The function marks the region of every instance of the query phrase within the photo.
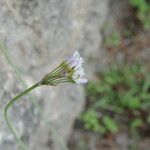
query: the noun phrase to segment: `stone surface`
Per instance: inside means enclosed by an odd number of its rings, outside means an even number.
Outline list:
[[[90,79],[97,68],[97,65],[100,69],[106,65],[105,59],[107,55],[100,47],[101,41],[101,35],[100,30],[107,16],[108,2],[107,0],[64,0],[66,1],[58,0],[13,0],[15,1],[8,0],[0,1],[0,40],[7,48],[11,56],[11,60],[16,64],[20,71],[22,79],[26,82],[28,86],[37,81],[46,73],[53,68],[67,55],[72,53],[74,49],[78,49],[82,56],[86,58],[86,71]],[[17,130],[19,135],[28,146],[30,150],[46,150],[50,149],[51,145],[54,145],[52,149],[56,149],[58,150],[62,148],[60,141],[66,143],[73,125],[75,119],[83,109],[85,100],[84,95],[84,91],[82,87],[77,85],[66,85],[68,84],[55,87],[41,87],[33,91],[31,95],[34,97],[35,102],[39,104],[42,109],[42,112],[46,119],[50,121],[50,126],[47,125],[34,104],[30,96],[23,97],[21,101],[15,104],[9,113],[14,126]],[[17,150],[19,149],[4,120],[3,113],[4,108],[7,102],[17,94],[25,89],[19,75],[12,67],[13,66],[8,58],[4,56],[4,52],[0,48],[0,150]],[[55,132],[50,132],[49,129],[51,130],[51,124],[53,127]],[[55,144],[51,144],[54,142],[55,140]]]

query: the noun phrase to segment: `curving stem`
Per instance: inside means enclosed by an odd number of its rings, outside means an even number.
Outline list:
[[[7,123],[9,128],[14,136],[16,140],[20,146],[22,150],[27,150],[27,148],[25,144],[21,141],[17,134],[15,130],[12,126],[11,122],[8,117],[8,112],[9,108],[13,105],[13,103],[19,100],[19,98],[20,98],[28,93],[37,87],[41,85],[37,82],[38,83],[36,83],[30,87],[26,90],[22,92],[12,99],[6,106],[4,112],[5,119]]]

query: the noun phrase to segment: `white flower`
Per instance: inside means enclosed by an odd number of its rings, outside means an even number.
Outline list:
[[[85,75],[84,70],[82,67],[82,64],[84,61],[82,57],[80,57],[80,54],[76,51],[75,51],[72,56],[66,59],[66,63],[68,64],[70,70],[71,68],[73,71],[72,77],[73,81],[74,81],[78,84],[83,84],[87,83],[88,80],[87,79],[83,77]]]
[[[82,57],[80,57],[80,54],[76,51],[75,51],[72,56],[69,57],[64,61],[56,68],[51,72],[44,77],[40,83],[40,84],[47,85],[56,85],[60,83],[70,82],[72,83],[83,84],[87,83],[88,80],[85,78],[84,77],[85,73],[84,72],[84,68],[83,70],[82,65],[84,61]]]

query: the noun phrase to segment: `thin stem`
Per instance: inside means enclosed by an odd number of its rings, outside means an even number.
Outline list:
[[[55,128],[53,127],[51,123],[43,113],[41,108],[35,99],[35,98],[30,95],[29,96],[32,102],[35,106],[39,112],[41,116],[48,128],[51,133],[52,131],[52,135],[58,144],[61,146],[62,150],[68,150],[67,146],[66,145],[63,141],[59,136]],[[27,88],[27,86],[23,79],[22,79],[20,70],[11,59],[11,56],[8,50],[0,40],[0,48],[5,56],[6,59],[8,64],[13,68],[15,72],[17,77],[21,82],[24,88]],[[60,66],[57,67],[57,68],[58,69]],[[23,142],[19,139],[21,142],[21,143]],[[14,132],[17,133],[17,132],[18,131]],[[54,73],[53,70],[52,72]]]
[[[4,112],[5,119],[7,123],[9,128],[17,141],[22,149],[23,150],[27,150],[27,147],[25,145],[20,139],[17,134],[15,130],[12,126],[10,121],[8,117],[8,113],[7,113],[9,109],[13,104],[15,102],[19,100],[19,98],[20,98],[28,93],[32,90],[39,86],[38,83],[35,83],[35,84],[31,86],[31,87],[19,94],[10,101],[6,106]]]
[[[52,82],[50,81],[56,82],[54,81],[61,80],[59,81],[63,80],[67,80],[68,81],[67,77],[56,77],[58,78],[54,77],[56,78],[51,78],[48,80],[46,81],[48,82]]]

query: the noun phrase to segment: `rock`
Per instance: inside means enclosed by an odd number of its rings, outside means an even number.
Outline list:
[[[4,1],[0,1],[0,40],[7,48],[10,56],[9,60],[4,57],[4,53],[1,48],[0,55],[0,98],[1,102],[0,107],[0,150],[18,150],[18,145],[10,132],[4,120],[3,113],[4,108],[9,100],[25,89],[25,85],[20,79],[20,75],[18,75],[18,71],[13,69],[12,66],[15,67],[9,62],[12,60],[19,70],[23,80],[29,86],[33,83],[39,80],[48,72],[60,63],[66,55],[71,54],[76,49],[78,49],[82,56],[86,58],[86,71],[90,79],[91,78],[98,66],[103,67],[105,63],[105,52],[100,49],[101,39],[100,29],[107,16],[107,10],[108,0],[64,0],[66,1],[58,0],[25,0],[27,1],[21,0],[6,0]],[[14,104],[13,108],[9,111],[9,115],[12,121],[14,126],[17,130],[20,137],[28,146],[30,150],[48,150],[53,144],[53,149],[59,150],[62,146],[62,142],[66,143],[71,131],[75,119],[83,109],[85,101],[85,97],[83,87],[76,85],[66,85],[68,84],[55,87],[42,87],[38,88],[32,92],[31,96],[26,96],[22,98],[22,100]],[[35,103],[40,105],[44,119],[41,116]],[[45,118],[50,121],[50,126],[45,123]],[[100,63],[95,64],[96,60]]]

